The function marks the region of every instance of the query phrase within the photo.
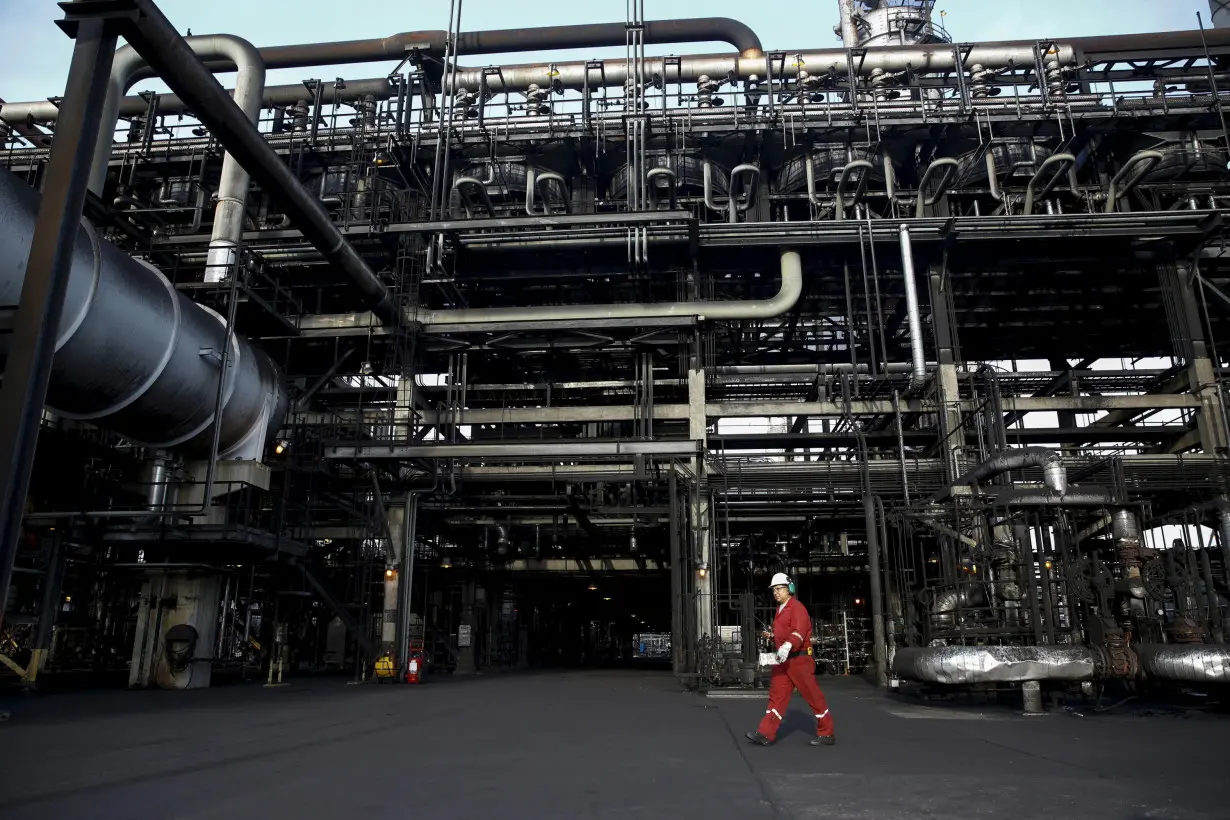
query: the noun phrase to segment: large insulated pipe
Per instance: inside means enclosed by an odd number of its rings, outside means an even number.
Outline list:
[[[1180,644],[1142,644],[1133,647],[1140,661],[1140,668],[1143,675],[1154,679],[1195,683],[1218,684],[1230,684],[1230,645]]]
[[[893,656],[892,670],[899,678],[951,685],[961,685],[993,682],[1058,681],[1081,681],[1095,679],[1104,665],[1100,652],[1092,647],[1025,646],[946,646],[924,648],[914,647],[898,648]]]
[[[1119,509],[1112,512],[1112,538],[1116,554],[1124,576],[1122,584],[1123,590],[1133,598],[1142,601],[1147,597],[1141,573],[1141,535],[1139,522],[1136,515],[1131,510]]]
[[[226,332],[222,318],[213,311],[193,303],[152,266],[135,260],[99,237],[84,220],[75,247],[47,396],[47,407],[65,418],[87,420],[141,444],[161,448],[181,446],[203,453],[210,449],[221,354]],[[224,387],[218,455],[224,459],[264,432],[271,408],[281,405],[280,373],[268,356],[244,339],[233,335]],[[0,306],[15,306],[19,302],[40,199],[39,194],[7,170],[0,170]],[[10,336],[0,336],[0,355],[7,355]]]
[[[870,76],[873,71],[892,73],[910,70],[922,74],[951,72],[960,65],[967,68],[977,65],[996,69],[1014,65],[1033,65],[1035,44],[1031,43],[975,45],[960,61],[952,47],[926,45],[872,49],[854,58],[854,71],[861,76]],[[587,61],[547,63],[502,66],[500,74],[486,77],[486,86],[491,92],[522,91],[534,83],[546,88],[554,83],[576,90],[594,86],[622,87],[628,78],[626,61],[606,60],[601,71],[587,69]],[[770,75],[768,59],[762,56],[718,55],[692,55],[671,59],[669,67],[665,58],[648,58],[645,62],[646,75],[668,77],[673,82],[696,82],[700,76],[725,77],[738,81],[747,81],[753,75],[763,78]],[[786,52],[798,56],[803,64],[842,75],[850,71],[850,51],[840,50]],[[458,69],[445,90],[449,94],[460,88],[476,89],[483,78],[484,68],[467,68]],[[1056,57],[1062,66],[1075,66],[1077,53],[1070,44],[1059,44]],[[780,66],[774,65],[773,73],[780,73]]]
[[[504,322],[540,322],[699,316],[709,320],[765,319],[781,315],[794,307],[802,293],[802,274],[800,255],[794,250],[783,250],[780,257],[781,283],[779,290],[772,298],[761,300],[700,301],[651,303],[625,303],[590,305],[571,305],[443,310],[416,309],[406,321],[416,321],[424,325],[488,324]],[[369,313],[305,317],[300,323],[300,329],[355,327],[370,327],[373,323]]]
[[[1210,20],[1214,28],[1230,28],[1230,0],[1210,0]]]
[[[937,502],[943,501],[952,495],[953,487],[974,485],[1006,472],[1031,467],[1039,467],[1043,469],[1044,485],[1052,492],[1059,495],[1065,495],[1067,488],[1067,477],[1061,456],[1055,451],[1040,447],[1030,447],[1021,449],[1009,450],[996,454],[958,478],[951,486],[943,489],[932,496],[932,501]]]
[[[855,17],[855,0],[839,0],[840,16],[840,30],[844,47],[848,49],[858,48],[859,44],[859,36],[857,24]]]
[[[447,33],[440,30],[397,33],[386,38],[270,47],[260,51],[270,69],[374,62],[381,60],[401,61],[413,48],[434,55],[443,54]],[[521,52],[621,46],[627,43],[627,28],[624,22],[467,32],[459,33],[453,54],[459,55],[502,54]],[[644,42],[649,45],[714,42],[728,42],[744,55],[759,56],[763,53],[760,38],[746,25],[731,18],[691,18],[648,21],[644,22]]]
[[[265,65],[256,48],[246,40],[232,35],[209,35],[184,38],[194,53],[203,58],[225,57],[238,67],[233,99],[254,124],[257,120],[262,106],[265,78]],[[101,196],[105,182],[121,105],[127,91],[143,76],[149,76],[148,66],[140,54],[130,46],[124,46],[116,51],[102,115],[102,128],[91,167],[89,190]],[[238,165],[228,153],[223,160],[223,181],[227,178],[228,166]],[[239,170],[246,184],[247,175],[240,166]]]
[[[230,97],[152,0],[131,0],[140,12],[136,17],[125,21],[124,35],[169,87],[187,103],[195,115],[230,153],[234,155],[271,197],[280,202],[284,212],[303,235],[322,255],[328,263],[348,275],[360,289],[375,315],[383,322],[393,325],[397,320],[397,312],[386,287],[343,236],[315,196],[309,192]]]
[[[224,281],[235,264],[243,231],[246,202],[250,181],[248,171],[228,152],[223,158],[211,239],[207,255],[205,281],[213,283]],[[229,35],[216,35],[185,38],[185,42],[200,57],[228,57],[238,68],[233,97],[235,103],[254,126],[258,123],[265,85],[265,65],[255,47],[244,39]],[[125,94],[135,82],[139,71],[147,66],[144,60],[130,45],[116,51],[102,116],[102,132],[96,146],[89,183],[89,189],[100,196],[104,189],[120,106]]]
[[[909,225],[902,224],[899,229],[900,248],[902,257],[904,286],[906,298],[908,325],[910,337],[912,371],[909,384],[909,390],[914,391],[921,389],[926,383],[926,363],[923,342],[920,311],[917,293],[916,278]]]

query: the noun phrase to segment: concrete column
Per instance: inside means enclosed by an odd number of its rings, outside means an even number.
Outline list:
[[[209,687],[221,603],[222,579],[217,575],[177,569],[152,571],[146,577],[142,590],[129,681],[130,687],[157,687],[165,689],[195,689]],[[189,657],[202,660],[191,660],[181,668],[176,668],[172,657],[167,651],[167,636],[171,628],[184,624],[195,630],[195,644]]]
[[[714,634],[712,588],[714,563],[712,546],[711,503],[704,458],[693,458],[693,473],[696,478],[690,500],[693,553],[696,561],[694,571],[696,617],[695,622],[695,639]],[[689,403],[689,438],[701,442],[703,452],[707,447],[707,431],[705,373],[704,368],[693,368],[688,371]]]
[[[395,660],[399,662],[405,651],[405,640],[398,633],[398,627],[401,622],[401,579],[399,570],[402,564],[402,554],[405,513],[405,508],[400,506],[387,508],[390,533],[390,538],[386,550],[384,582],[384,599],[380,649],[382,653],[388,651],[392,652]]]

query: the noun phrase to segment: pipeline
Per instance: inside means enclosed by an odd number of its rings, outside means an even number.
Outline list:
[[[932,616],[936,625],[942,627],[953,627],[956,623],[956,617],[959,610],[983,606],[987,604],[986,589],[980,584],[951,587],[943,589],[936,594],[930,608]]]
[[[958,478],[952,485],[937,492],[931,500],[936,503],[944,501],[951,496],[954,487],[972,485],[1009,471],[1030,467],[1039,467],[1043,469],[1045,486],[1052,492],[1059,495],[1065,495],[1067,488],[1067,477],[1061,456],[1053,450],[1039,447],[1030,447],[1016,450],[1008,450],[995,455]]]
[[[1146,677],[1161,680],[1213,684],[1230,684],[1230,645],[1180,644],[1142,644],[1133,647],[1139,659],[1141,672]]]
[[[499,75],[486,77],[486,88],[491,92],[521,91],[533,84],[577,90],[595,86],[622,87],[628,79],[628,68],[624,60],[606,60],[601,72],[588,70],[586,61],[503,66]],[[683,56],[668,66],[665,58],[648,58],[645,62],[646,76],[662,76],[672,82],[696,82],[703,76],[722,78],[745,82],[770,76],[770,60],[760,55],[710,55]],[[874,49],[854,58],[853,71],[860,76],[869,76],[876,71],[892,74],[911,70],[919,74],[951,72],[959,67],[953,47],[940,45]],[[1012,65],[1033,65],[1035,43],[975,45],[960,65],[1002,68]],[[811,73],[828,72],[844,75],[851,71],[850,54],[847,50],[830,49],[819,51],[788,51],[793,61],[795,53]],[[444,93],[453,93],[459,88],[477,89],[483,81],[483,68],[459,68]],[[1058,45],[1057,58],[1063,66],[1076,65],[1076,51],[1071,45]],[[773,73],[781,73],[778,66]]]
[[[404,59],[406,46],[417,46],[430,53],[443,47],[444,32],[407,33],[383,39],[259,49],[268,69]],[[1184,49],[1200,51],[1199,32],[1177,31],[1146,34],[1071,38],[1059,47],[1056,56],[1064,66],[1130,53],[1137,59]],[[854,68],[862,77],[875,71],[950,71],[956,66],[952,49],[943,45],[878,48],[859,58]],[[1014,65],[1033,65],[1034,41],[1000,41],[977,45],[963,62],[968,66],[981,65],[988,69],[1007,67],[1009,58]],[[743,24],[730,20],[728,35],[713,30],[694,42],[727,41],[746,54],[738,62],[736,77],[745,81],[751,74],[766,77],[766,62],[751,58],[760,47],[759,39]],[[506,66],[500,75],[487,78],[489,91],[523,91],[532,83],[549,85],[556,79],[549,64]],[[493,42],[492,35],[501,34],[499,46],[505,53],[546,48],[534,39],[536,31],[555,31],[572,27],[510,31],[462,33],[459,43],[463,55],[480,53],[469,49],[476,41]],[[28,119],[42,123],[55,121],[59,111],[50,101],[0,103],[0,118],[23,129]],[[369,94],[385,99],[392,94],[387,77],[347,81],[345,90],[322,87],[324,105]],[[702,74],[724,76],[737,65],[726,55],[701,55],[683,58],[684,71],[677,81],[694,81]],[[818,64],[842,73],[847,71],[847,52],[836,50],[815,52],[787,49],[785,54],[801,53],[806,65]],[[589,78],[590,85],[600,81],[609,86],[622,86],[626,79],[623,60],[610,60]],[[271,87],[265,96],[266,105],[287,105],[305,97],[302,84]],[[584,62],[558,64],[562,85],[579,89],[585,86]],[[460,68],[454,86],[480,88],[482,68]],[[125,97],[119,111],[125,116],[140,114],[148,108],[141,96]],[[1230,47],[1230,29],[1206,31],[1211,49]],[[191,109],[173,94],[160,99],[160,110],[172,114]],[[649,28],[669,23],[704,23],[705,21],[647,21],[646,43],[686,42],[650,39]],[[663,61],[650,58],[646,64],[646,75],[662,71]],[[229,62],[210,61],[209,68],[220,72],[236,70]],[[625,44],[624,24],[605,24],[619,26],[617,45]],[[522,39],[510,43],[512,33]],[[668,76],[676,80],[674,66]]]
[[[783,250],[780,257],[781,285],[777,294],[765,300],[744,300],[606,304],[436,310],[420,308],[406,318],[407,322],[416,321],[425,326],[517,322],[579,321],[607,319],[634,319],[697,316],[708,320],[764,319],[776,317],[792,309],[802,294],[802,267],[798,251]],[[300,329],[347,328],[371,327],[373,323],[370,313],[302,317],[299,324]]]
[[[1140,526],[1135,514],[1129,510],[1119,509],[1112,514],[1112,537],[1114,548],[1124,576],[1121,580],[1121,588],[1133,598],[1139,601],[1145,600],[1147,596],[1141,572],[1141,558],[1140,554],[1141,542]]]
[[[99,237],[84,220],[73,250],[70,275],[47,395],[47,407],[62,417],[90,421],[136,442],[156,448],[184,447],[195,452],[208,451],[211,442],[220,353],[226,335],[223,320],[213,311],[193,303],[152,266],[133,259]],[[276,431],[285,405],[279,370],[270,358],[244,338],[232,337],[220,423],[219,458],[259,458],[263,433]],[[12,173],[0,170],[0,305],[18,305],[41,197]],[[6,354],[10,337],[0,336],[0,354]]]
[[[899,240],[903,266],[903,276],[906,299],[908,323],[910,339],[912,369],[909,384],[910,392],[920,390],[926,383],[927,375],[921,325],[921,318],[918,298],[911,239],[908,225],[902,224],[899,229]]]
[[[940,647],[907,647],[895,649],[892,665],[893,674],[901,678],[948,685],[1035,681],[1077,681],[1092,680],[1100,675],[1106,664],[1101,652],[1093,647],[1019,646],[944,646]]]
[[[396,323],[397,313],[386,287],[340,232],[315,196],[307,190],[226,92],[152,0],[131,0],[141,13],[125,25],[125,37],[159,74],[168,86],[190,105],[195,115],[273,198],[281,203],[285,213],[328,262],[349,276],[362,292],[374,315],[387,324]]]

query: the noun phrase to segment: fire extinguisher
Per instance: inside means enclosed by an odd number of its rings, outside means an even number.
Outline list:
[[[407,663],[405,681],[409,684],[419,684],[423,682],[425,659],[422,640],[411,640],[407,657]]]

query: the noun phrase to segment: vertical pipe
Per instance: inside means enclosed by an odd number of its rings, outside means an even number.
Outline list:
[[[911,390],[919,390],[926,383],[926,373],[920,314],[916,285],[916,280],[911,238],[908,225],[901,224],[899,232],[910,339],[912,368],[909,385]]]
[[[848,49],[858,48],[859,43],[858,29],[855,20],[855,0],[839,0],[840,10],[840,23],[843,46]]]
[[[875,511],[875,500],[871,490],[869,457],[865,438],[860,433],[859,440],[862,462],[863,502],[868,556],[869,578],[869,587],[872,611],[873,643],[873,660],[876,668],[877,682],[880,686],[887,686],[886,644],[885,640],[883,598],[881,580],[880,548]]]
[[[672,614],[671,620],[672,669],[675,674],[682,674],[684,665],[683,661],[684,641],[682,578],[682,547],[680,534],[679,503],[676,473],[673,466],[668,475],[668,488],[670,551],[671,597]]]
[[[53,538],[44,576],[43,585],[34,644],[24,680],[25,684],[34,684],[43,667],[50,646],[51,638],[57,615],[63,578],[64,565],[61,534],[57,531]]]
[[[0,626],[1,626],[19,540],[39,429],[46,398],[54,351],[88,184],[89,165],[98,138],[105,93],[117,41],[116,22],[88,17],[77,22],[76,41],[39,210],[0,393]]]
[[[407,495],[406,507],[403,519],[403,534],[402,565],[399,571],[398,631],[402,645],[398,647],[395,657],[399,658],[399,669],[407,669],[409,653],[410,618],[413,606],[413,576],[415,560],[415,547],[417,536],[418,492],[411,491]]]

